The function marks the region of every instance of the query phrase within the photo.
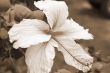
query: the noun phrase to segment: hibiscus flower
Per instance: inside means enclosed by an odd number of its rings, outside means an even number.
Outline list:
[[[47,23],[44,21],[36,19],[26,19],[22,20],[19,24],[14,24],[12,28],[10,29],[8,33],[9,33],[10,42],[14,42],[13,47],[17,49],[17,48],[21,47],[22,48],[27,48],[25,56],[28,69],[28,73],[48,73],[50,72],[53,65],[53,60],[55,56],[55,49],[56,49],[61,52],[64,56],[65,62],[70,65],[73,66],[78,69],[84,71],[82,72],[87,72],[91,67],[93,62],[93,58],[84,50],[83,49],[80,45],[75,42],[75,40],[81,39],[90,40],[88,39],[93,39],[93,37],[89,32],[88,34],[88,29],[85,30],[84,28],[75,22],[71,19],[68,19],[68,8],[64,1],[39,1],[37,2],[35,2],[35,6],[37,7],[44,12],[47,18]]]

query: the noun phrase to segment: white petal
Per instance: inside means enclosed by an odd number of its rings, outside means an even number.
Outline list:
[[[55,51],[53,46],[49,43],[42,43],[44,44],[39,44],[35,46],[32,46],[28,48],[25,55],[26,59],[26,63],[28,68],[28,73],[49,73],[50,72],[53,65],[53,60],[55,56]]]
[[[58,43],[53,39],[52,39],[49,41],[52,46],[54,47],[58,47]]]
[[[54,28],[52,29],[56,28],[57,25],[58,27],[63,24],[66,19],[67,19],[68,15],[68,8],[65,2],[63,1],[39,1],[34,3],[36,7],[38,7],[41,11],[42,9],[45,14],[47,18],[47,20],[51,28]]]
[[[55,29],[54,32],[60,32],[64,34],[59,36],[61,36],[70,37],[74,39],[74,40],[79,39],[83,39],[88,40],[89,39],[93,39],[93,35],[88,32],[88,29],[85,29],[77,23],[71,19],[68,19],[64,22],[66,23],[61,25],[63,26],[57,27],[56,31]]]
[[[43,1],[56,1],[54,0],[40,0]]]
[[[91,69],[92,63],[93,63],[93,59],[87,52],[86,53],[84,49],[83,51],[83,49],[80,45],[76,44],[74,40],[70,38],[64,37],[66,38],[62,37],[64,38],[56,38],[56,40],[58,43],[60,47],[57,49],[63,53],[65,61],[66,61],[66,63],[77,68],[78,69],[84,71],[82,72],[86,72]]]
[[[43,32],[48,31],[49,27],[47,26],[49,25],[44,22],[40,20],[34,19],[25,19],[22,21],[18,24],[16,24],[10,29],[8,33],[9,33],[10,42],[14,42],[14,43],[13,47],[17,49],[17,48],[21,47],[22,48],[26,48],[32,45],[33,45],[44,42],[49,41],[49,40],[51,36],[52,35],[49,35]]]

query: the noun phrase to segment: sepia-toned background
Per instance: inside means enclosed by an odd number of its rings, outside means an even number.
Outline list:
[[[70,16],[71,17],[78,23],[83,26],[85,27],[83,28],[88,28],[90,32],[94,35],[94,40],[86,41],[82,40],[76,41],[79,43],[88,50],[90,54],[94,57],[94,62],[93,67],[90,72],[87,73],[110,73],[110,19],[108,18],[107,18],[101,14],[101,12],[95,9],[91,6],[87,0],[65,0],[69,8]],[[24,57],[21,57],[17,59],[7,58],[4,60],[0,57],[0,73],[26,73],[26,66],[24,61]],[[55,58],[54,65],[52,69],[52,72],[50,73],[81,73],[83,72],[79,71],[73,67],[72,67],[68,65],[64,62],[62,54],[56,50],[57,54]],[[1,50],[0,53],[2,52]]]

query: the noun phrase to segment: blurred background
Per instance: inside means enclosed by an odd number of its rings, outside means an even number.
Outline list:
[[[94,40],[84,41],[86,40],[82,40],[76,41],[79,43],[89,51],[90,55],[94,57],[94,61],[93,68],[87,73],[110,73],[110,0],[78,0],[65,0],[69,8],[70,16],[71,17],[78,23],[83,26],[85,27],[83,28],[88,28],[91,34],[92,33],[94,36]],[[24,61],[24,57],[19,57],[15,59],[9,57],[5,59],[4,60],[1,56],[5,55],[3,54],[4,55],[0,55],[0,73],[26,73],[26,66]],[[68,65],[64,62],[62,54],[59,52],[58,51],[55,60],[55,62],[51,73],[82,73],[82,72]],[[0,50],[1,53],[4,50]],[[17,53],[16,54],[17,56]]]

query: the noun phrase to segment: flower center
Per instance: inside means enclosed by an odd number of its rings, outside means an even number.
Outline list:
[[[56,32],[50,31],[51,36],[59,36],[65,34],[62,32]]]
[[[53,36],[51,37],[56,36],[60,36],[64,34],[64,32],[55,32],[51,30],[44,30],[43,32],[46,34]]]

